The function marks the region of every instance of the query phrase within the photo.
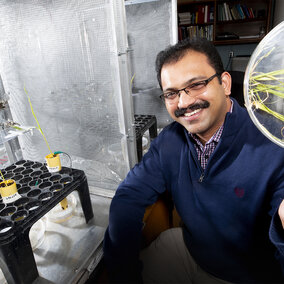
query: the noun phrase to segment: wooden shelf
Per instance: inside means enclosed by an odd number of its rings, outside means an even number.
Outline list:
[[[198,0],[177,0],[177,4],[178,6],[181,5],[194,4],[198,4],[211,3],[209,2],[213,3],[217,0],[200,0],[202,1]]]
[[[266,21],[266,18],[251,18],[247,19],[242,19],[236,20],[220,21],[216,21],[215,25],[216,24],[217,25],[222,24],[220,25],[231,24],[239,24],[253,22],[261,22]]]
[[[271,17],[273,0],[235,0],[231,1],[221,0],[178,0],[178,17],[181,18],[179,13],[190,13],[190,20],[199,23],[187,24],[179,24],[178,28],[179,32],[179,40],[185,37],[197,35],[198,36],[202,36],[210,34],[210,40],[216,45],[230,45],[252,43],[257,43],[271,30]],[[226,34],[233,34],[245,38],[233,39],[226,39],[218,40],[217,37]],[[211,15],[210,19],[212,20],[212,13],[213,13],[214,22],[209,22],[208,17],[206,24],[202,18],[202,17],[206,18],[203,13],[205,7],[208,14],[210,10]],[[263,37],[249,37],[249,35],[257,35],[261,33]],[[235,19],[241,17],[241,11],[246,18],[239,19]],[[221,18],[230,19],[230,20],[217,20]],[[237,16],[235,11],[237,8]],[[206,26],[212,26],[209,28]]]
[[[207,23],[195,24],[181,24],[178,26],[182,27],[197,26],[203,26],[214,25],[214,24],[212,21],[211,23]]]
[[[214,40],[213,43],[215,45],[228,45],[243,44],[256,43],[260,42],[262,38],[248,38],[246,39],[240,39],[224,40]]]

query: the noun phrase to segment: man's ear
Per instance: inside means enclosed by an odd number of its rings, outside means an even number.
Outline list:
[[[221,78],[222,82],[222,86],[224,89],[226,97],[227,95],[228,97],[231,93],[231,88],[232,82],[231,75],[227,72],[226,71],[222,73]]]

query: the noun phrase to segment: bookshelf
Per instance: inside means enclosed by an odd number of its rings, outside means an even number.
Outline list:
[[[216,45],[227,45],[238,44],[257,43],[271,30],[271,17],[273,4],[273,0],[178,0],[178,32],[179,40],[183,39],[187,37],[200,36],[205,37],[210,40]]]

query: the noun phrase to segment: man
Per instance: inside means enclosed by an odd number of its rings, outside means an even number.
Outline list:
[[[284,197],[284,151],[261,134],[251,121],[245,108],[241,108],[235,99],[230,98],[231,82],[230,74],[224,71],[220,57],[213,45],[204,39],[183,41],[159,53],[156,62],[157,77],[163,92],[161,96],[170,115],[175,121],[164,129],[160,135],[152,142],[150,149],[141,162],[133,168],[119,187],[111,204],[109,226],[105,234],[104,255],[107,266],[114,282],[128,283],[142,281],[141,272],[145,283],[284,283],[281,268],[284,251],[283,239],[284,235],[279,216],[284,220],[282,211],[284,206],[279,207]],[[184,224],[183,229],[172,229],[165,232],[147,249],[140,254],[144,264],[139,260],[142,220],[145,208],[156,201],[158,196],[166,190],[170,192],[178,212]]]

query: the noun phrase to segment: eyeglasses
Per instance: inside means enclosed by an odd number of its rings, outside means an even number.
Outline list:
[[[191,84],[186,87],[179,90],[165,92],[160,95],[160,98],[164,100],[165,101],[173,103],[177,101],[180,96],[180,92],[183,91],[188,95],[190,95],[193,97],[195,97],[201,94],[205,89],[209,82],[213,80],[216,76],[219,76],[219,74],[215,73],[214,75],[205,80],[199,81]]]

